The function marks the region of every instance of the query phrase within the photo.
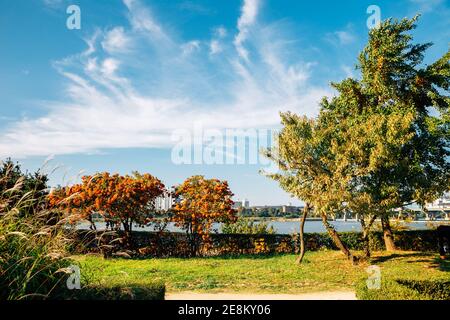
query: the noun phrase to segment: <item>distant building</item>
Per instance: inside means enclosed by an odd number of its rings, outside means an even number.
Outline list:
[[[172,208],[173,204],[174,204],[174,200],[171,192],[166,192],[165,194],[155,199],[155,209],[159,211],[166,211]]]
[[[283,205],[281,208],[281,212],[285,214],[289,214],[298,213],[300,209],[296,206],[292,206],[291,204],[287,205]]]
[[[242,201],[235,201],[233,207],[235,209],[239,209],[243,207]]]
[[[234,204],[233,208],[236,209],[242,208],[246,208],[246,209],[250,207],[249,200],[247,199],[239,200],[238,198],[238,200],[234,202]]]

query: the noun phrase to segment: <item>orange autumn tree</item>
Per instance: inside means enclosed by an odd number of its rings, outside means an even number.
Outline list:
[[[66,187],[57,189],[50,193],[49,198],[49,203],[53,207],[65,210],[69,215],[71,221],[75,223],[84,220],[90,221],[92,230],[96,228],[93,218],[93,214],[100,215],[105,221],[108,229],[119,231],[123,228],[126,244],[131,245],[132,225],[137,224],[141,226],[148,224],[153,220],[155,210],[154,203],[156,198],[164,193],[165,189],[164,185],[160,180],[149,174],[142,174],[135,172],[131,175],[122,176],[117,174],[112,174],[105,172],[90,176],[84,176],[81,183]]]
[[[197,175],[187,179],[175,189],[175,194],[176,202],[173,211],[172,221],[179,227],[185,230],[188,237],[188,241],[190,246],[190,255],[196,255],[199,249],[201,243],[208,243],[210,239],[209,235],[211,231],[212,223],[217,222],[228,223],[236,221],[236,210],[232,208],[234,203],[232,199],[233,194],[230,189],[227,182],[216,179],[206,179],[202,176]]]

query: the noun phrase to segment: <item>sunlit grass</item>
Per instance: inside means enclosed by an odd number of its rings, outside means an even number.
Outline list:
[[[160,281],[165,283],[168,292],[194,291],[199,292],[282,293],[298,293],[343,290],[354,290],[354,283],[366,275],[365,269],[370,263],[362,264],[358,266],[351,265],[339,251],[319,251],[317,252],[307,252],[303,265],[295,265],[295,255],[283,255],[267,257],[257,257],[245,256],[238,258],[226,258],[222,257],[185,259],[179,258],[135,260],[125,259],[112,259],[106,260],[98,256],[77,256],[76,260],[80,262],[82,272],[90,273],[96,282],[107,284],[120,284],[133,283],[142,284]],[[433,254],[406,252],[397,252],[393,254],[387,253],[375,253],[372,263],[380,266],[382,271],[382,277],[391,278],[425,279],[450,278],[449,267],[442,262],[437,264],[437,255]]]

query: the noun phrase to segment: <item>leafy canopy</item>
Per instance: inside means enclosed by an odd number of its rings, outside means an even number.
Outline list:
[[[337,90],[337,95],[331,99],[323,98],[319,116],[313,120],[287,112],[281,114],[282,129],[277,140],[277,147],[264,153],[279,164],[280,172],[267,175],[279,182],[282,188],[320,210],[331,212],[347,208],[362,213],[371,212],[380,213],[413,202],[423,203],[434,199],[448,189],[450,176],[449,151],[449,107],[450,51],[431,65],[423,65],[424,52],[432,44],[412,44],[412,37],[408,32],[416,27],[416,18],[397,21],[387,20],[370,32],[368,44],[360,54],[358,66],[361,71],[361,79],[349,78],[331,85]]]

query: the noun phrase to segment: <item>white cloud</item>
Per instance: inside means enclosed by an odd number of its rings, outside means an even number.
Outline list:
[[[214,33],[218,38],[224,38],[227,34],[227,29],[222,26],[215,28]]]
[[[295,42],[284,41],[281,30],[276,26],[262,24],[258,31],[250,34],[244,31],[255,22],[257,3],[246,0],[238,24],[240,34],[245,33],[245,39],[251,42],[255,54],[243,61],[241,53],[227,49],[236,46],[236,39],[220,39],[221,59],[207,59],[212,49],[216,54],[219,47],[212,46],[207,50],[199,50],[201,43],[197,40],[185,41],[164,31],[164,27],[150,14],[150,10],[135,0],[125,0],[129,10],[130,29],[119,26],[113,29],[127,35],[130,41],[139,45],[133,50],[122,52],[119,56],[112,54],[110,38],[111,32],[96,31],[90,38],[86,39],[87,49],[55,63],[55,67],[66,80],[65,98],[59,101],[41,102],[49,111],[40,117],[9,122],[9,126],[0,130],[0,158],[7,156],[22,157],[34,155],[85,153],[97,152],[105,148],[148,148],[172,146],[171,135],[177,129],[192,130],[196,123],[202,123],[205,127],[220,130],[227,128],[271,128],[279,125],[279,111],[290,111],[314,116],[318,110],[318,103],[324,95],[332,95],[328,88],[310,86],[309,79],[315,64],[302,61],[299,57],[293,59],[285,54]],[[180,55],[180,49],[195,50],[196,54]],[[208,44],[219,40],[214,37]],[[159,33],[157,40],[154,33]]]
[[[334,32],[327,33],[325,37],[326,40],[333,44],[337,46],[343,46],[348,45],[355,42],[357,38],[353,30],[353,25],[349,24],[342,30],[338,30]]]
[[[167,39],[168,38],[161,26],[156,22],[152,14],[148,8],[142,5],[140,1],[136,0],[123,0],[124,4],[125,4],[129,11],[130,17],[130,21],[135,31],[147,32],[149,36],[159,40]]]
[[[210,54],[213,55],[221,52],[222,50],[222,48],[218,40],[212,40],[210,43]]]
[[[115,27],[106,34],[105,38],[101,43],[104,50],[105,50],[109,53],[128,51],[131,44],[131,39],[126,35],[123,27]]]
[[[243,59],[248,60],[248,53],[247,49],[242,45],[247,40],[250,27],[256,22],[258,12],[259,4],[260,6],[259,0],[245,0],[241,9],[241,15],[238,20],[237,27],[239,31],[234,40],[235,46],[238,53]]]
[[[345,45],[352,43],[355,39],[354,35],[348,31],[338,31],[334,33],[335,35],[338,39],[340,44]]]
[[[182,53],[185,55],[187,55],[192,53],[198,50],[200,50],[200,41],[196,40],[191,40],[193,41],[190,41],[181,45]]]
[[[111,58],[108,58],[104,60],[102,64],[102,71],[105,75],[110,76],[114,75],[115,71],[118,69],[119,65],[119,61],[115,59]]]

